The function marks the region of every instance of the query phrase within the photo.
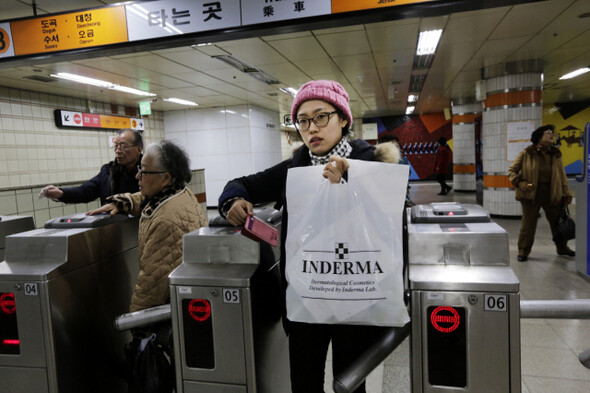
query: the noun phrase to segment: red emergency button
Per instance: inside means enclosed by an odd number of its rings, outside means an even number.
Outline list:
[[[13,293],[3,293],[0,297],[0,309],[6,314],[13,314],[17,311],[16,310],[15,298]]]
[[[448,333],[452,332],[457,329],[460,323],[460,317],[458,312],[454,308],[446,306],[440,306],[435,308],[431,314],[430,319],[433,327],[437,330],[444,333]]]
[[[210,317],[211,313],[211,309],[210,305],[208,301],[204,299],[192,299],[188,306],[188,311],[191,317],[196,321],[201,322],[206,321]]]

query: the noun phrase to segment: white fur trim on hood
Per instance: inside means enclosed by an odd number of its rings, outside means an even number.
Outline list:
[[[401,154],[399,149],[395,143],[391,142],[386,142],[377,145],[375,152],[375,157],[377,161],[392,163],[397,164],[401,161]]]

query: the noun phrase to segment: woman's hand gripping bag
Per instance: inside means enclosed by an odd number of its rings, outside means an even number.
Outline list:
[[[286,242],[287,316],[290,321],[313,323],[387,326],[402,326],[410,321],[404,301],[403,266],[403,228],[402,221],[409,170],[408,166],[377,162],[349,160],[348,180],[347,184],[332,184],[322,177],[323,166],[314,166],[289,169],[287,179],[288,232]]]

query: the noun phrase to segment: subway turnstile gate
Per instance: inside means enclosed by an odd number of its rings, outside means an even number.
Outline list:
[[[116,316],[128,311],[132,291],[138,273],[137,252],[137,238],[138,220],[122,215],[111,217],[107,215],[87,217],[83,213],[49,221],[44,228],[20,233],[6,238],[6,260],[0,264],[0,391],[14,393],[37,393],[126,392],[126,385],[120,376],[124,345],[130,337],[113,329],[113,322]]]
[[[4,261],[5,251],[5,237],[9,235],[34,229],[35,227],[33,218],[30,216],[0,216],[0,261]]]
[[[183,263],[170,275],[171,305],[177,386],[177,393],[277,393],[290,391],[288,344],[280,319],[280,295],[278,276],[278,250],[264,243],[259,243],[242,236],[237,228],[207,227],[184,236]]]
[[[490,219],[488,212],[478,205],[462,205],[454,202],[415,206],[408,210],[408,252],[412,326],[411,347],[412,393],[460,392],[513,393],[521,391],[520,365],[520,305],[519,282],[509,265],[508,233]]]

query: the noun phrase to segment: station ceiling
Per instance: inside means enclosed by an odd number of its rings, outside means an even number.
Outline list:
[[[158,100],[152,103],[152,110],[179,110],[187,107],[161,101],[173,97],[197,102],[200,108],[251,104],[279,112],[282,116],[289,113],[293,97],[280,91],[279,87],[298,88],[310,79],[333,79],[342,83],[351,96],[351,108],[356,118],[405,114],[412,75],[426,74],[414,114],[441,112],[450,106],[453,98],[476,96],[475,87],[484,67],[506,62],[541,58],[544,69],[543,104],[590,100],[590,73],[568,80],[558,80],[561,75],[590,65],[590,0],[547,0],[507,5],[491,8],[439,13],[430,11],[421,15],[419,6],[414,6],[411,13],[386,20],[364,16],[357,25],[353,19],[316,21],[308,26],[304,25],[195,38],[190,42],[161,43],[153,47],[131,47],[65,56],[61,55],[39,57],[17,62],[0,62],[0,86],[81,98],[136,107],[138,101],[147,100],[133,95],[51,78],[50,73],[70,72],[156,93]],[[79,9],[103,7],[116,1],[80,0],[1,0],[0,21],[33,16],[33,2],[39,16]],[[416,71],[415,54],[419,31],[443,29],[442,37],[429,68]],[[263,71],[281,83],[267,85],[213,57],[229,54]]]

